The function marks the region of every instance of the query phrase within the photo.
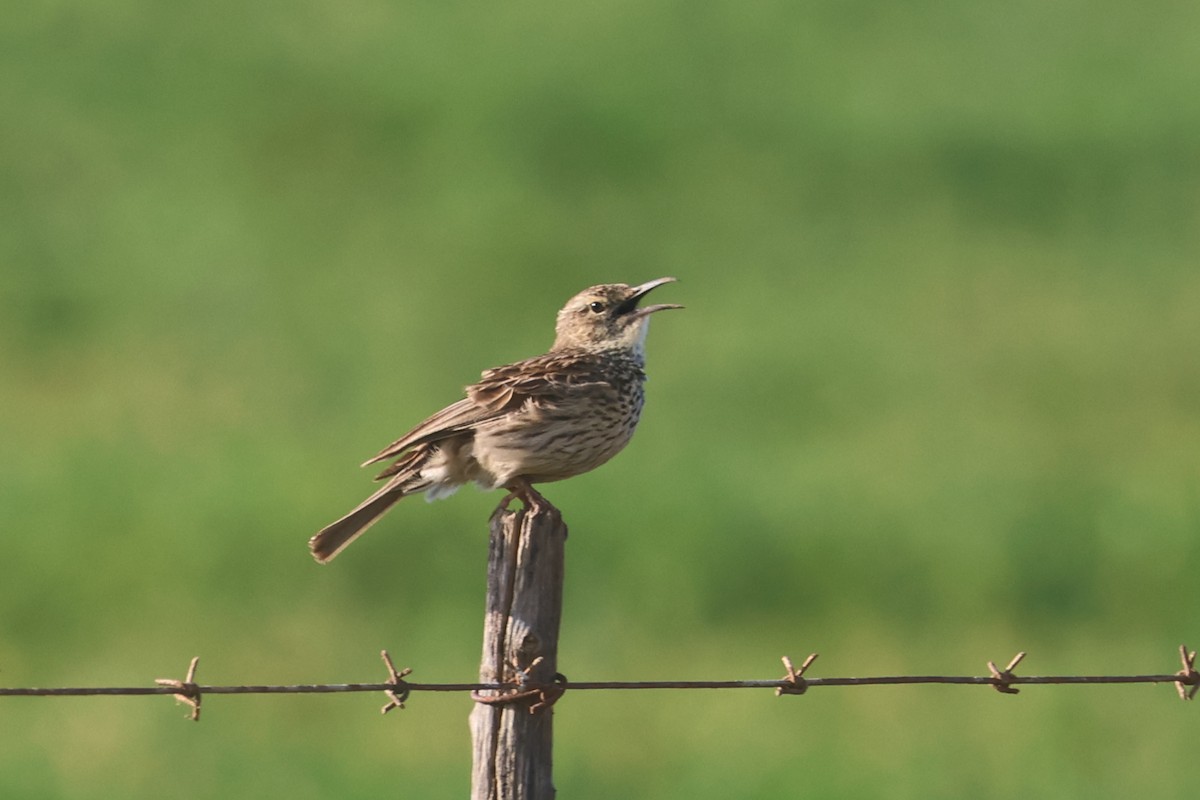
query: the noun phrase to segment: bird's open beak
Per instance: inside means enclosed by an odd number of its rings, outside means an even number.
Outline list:
[[[620,311],[630,313],[631,317],[638,318],[646,316],[657,311],[671,309],[683,309],[683,305],[671,304],[658,304],[637,308],[638,302],[652,290],[662,285],[676,281],[675,277],[663,277],[642,284],[633,288],[633,293],[630,298],[623,303]]]

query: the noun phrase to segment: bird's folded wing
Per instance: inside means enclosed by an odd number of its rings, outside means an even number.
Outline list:
[[[528,402],[539,403],[557,398],[565,400],[578,392],[615,392],[612,386],[594,381],[594,373],[578,354],[551,353],[485,371],[480,381],[466,388],[467,397],[437,412],[363,464],[365,466],[395,457],[413,447],[451,437],[520,408]]]

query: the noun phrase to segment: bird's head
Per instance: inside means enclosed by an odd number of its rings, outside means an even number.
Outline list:
[[[656,311],[684,308],[674,304],[661,304],[638,307],[640,300],[656,287],[675,281],[673,277],[664,277],[635,286],[620,284],[607,284],[590,287],[570,299],[557,316],[556,337],[553,350],[576,349],[595,350],[626,349],[642,354],[650,315]]]

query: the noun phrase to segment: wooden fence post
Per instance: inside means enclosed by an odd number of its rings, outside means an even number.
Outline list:
[[[555,685],[557,669],[557,650],[562,604],[564,549],[567,530],[558,510],[546,504],[516,511],[496,510],[491,519],[483,651],[479,677],[481,682],[510,684],[519,696],[504,702],[488,702],[490,693],[481,693],[470,719],[473,743],[472,800],[550,800],[555,794],[552,778],[552,708],[538,692],[521,693],[520,686],[543,687]]]

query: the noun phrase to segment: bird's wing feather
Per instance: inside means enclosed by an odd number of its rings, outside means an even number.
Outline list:
[[[363,464],[364,466],[399,456],[412,447],[451,437],[470,430],[481,424],[516,410],[528,403],[538,404],[549,397],[566,399],[577,391],[591,392],[613,390],[610,386],[594,381],[595,373],[580,354],[559,352],[546,354],[482,372],[480,381],[465,388],[467,397],[437,412]]]
[[[484,418],[480,413],[481,409],[469,398],[465,398],[437,412],[362,464],[364,466],[398,456],[414,446],[447,438],[468,430]]]

